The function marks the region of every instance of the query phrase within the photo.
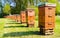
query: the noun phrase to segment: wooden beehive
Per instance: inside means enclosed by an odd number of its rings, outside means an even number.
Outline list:
[[[30,27],[34,27],[35,21],[35,13],[34,9],[28,8],[27,11],[27,26]]]
[[[12,20],[16,21],[16,15],[9,15],[5,17],[8,18]]]
[[[55,10],[56,8],[55,7],[57,6],[55,4],[51,4],[51,3],[46,3],[39,6],[39,17],[38,18],[39,18],[39,27],[40,27],[40,31],[45,34],[52,34],[53,33],[53,30],[55,26]],[[48,32],[46,32],[47,30]],[[52,31],[51,33],[50,31]],[[50,29],[51,29],[51,30]],[[49,30],[49,31],[48,31]]]
[[[17,15],[11,15],[10,18],[15,21],[16,21],[17,17]]]
[[[21,11],[20,15],[21,13],[21,23],[26,23],[26,11]]]

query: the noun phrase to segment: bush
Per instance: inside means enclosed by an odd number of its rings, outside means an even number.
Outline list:
[[[55,15],[60,15],[60,12],[57,11]]]

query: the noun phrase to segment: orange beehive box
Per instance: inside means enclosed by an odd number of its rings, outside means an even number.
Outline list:
[[[16,15],[12,15],[11,18],[11,19],[16,21]]]
[[[57,5],[49,3],[46,3],[39,6],[39,24],[40,30],[43,29],[41,30],[48,29],[54,29],[55,25],[55,8],[56,10],[55,6]]]
[[[40,23],[40,28],[47,29],[54,29],[55,25],[55,23],[53,22],[40,22],[39,25]]]
[[[28,8],[27,11],[27,26],[31,27],[34,26],[35,22],[35,13],[34,9]]]
[[[21,21],[22,23],[26,23],[26,11],[21,11],[20,15],[21,13]]]
[[[17,19],[16,20],[17,16],[15,15],[7,15],[9,16],[5,16],[5,18],[8,18],[16,21]]]
[[[8,16],[5,17],[11,19],[11,18],[12,17],[8,15]]]

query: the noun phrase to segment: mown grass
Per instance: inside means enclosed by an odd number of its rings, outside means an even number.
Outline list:
[[[36,16],[36,20],[35,27],[29,28],[31,27],[26,27],[26,24],[20,24],[16,22],[9,19],[1,18],[0,21],[0,26],[1,24],[0,28],[1,29],[3,29],[1,27],[4,27],[4,30],[1,30],[0,31],[3,31],[2,34],[5,35],[2,37],[7,38],[60,38],[60,16],[56,16],[56,23],[54,31],[55,31],[54,34],[55,35],[43,36],[45,35],[40,35],[38,25],[38,20]],[[1,33],[0,33],[0,34],[1,34]]]
[[[0,18],[0,38],[2,38],[3,35],[4,23],[5,20],[2,18]]]

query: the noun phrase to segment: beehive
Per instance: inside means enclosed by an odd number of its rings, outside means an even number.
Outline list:
[[[21,23],[26,23],[26,11],[21,11],[20,15],[21,13]]]
[[[44,3],[46,4],[39,5],[39,15],[38,19],[39,17],[39,22],[40,32],[44,34],[53,34],[53,30],[55,26],[55,9],[56,5],[51,3]],[[47,32],[46,33],[46,31],[47,31]]]
[[[15,21],[17,20],[17,15],[11,15],[10,18]]]
[[[16,20],[16,15],[7,15],[9,16],[5,16],[5,18],[10,18],[8,19]]]
[[[27,26],[30,27],[34,27],[35,21],[35,13],[34,9],[28,8],[27,11]]]

